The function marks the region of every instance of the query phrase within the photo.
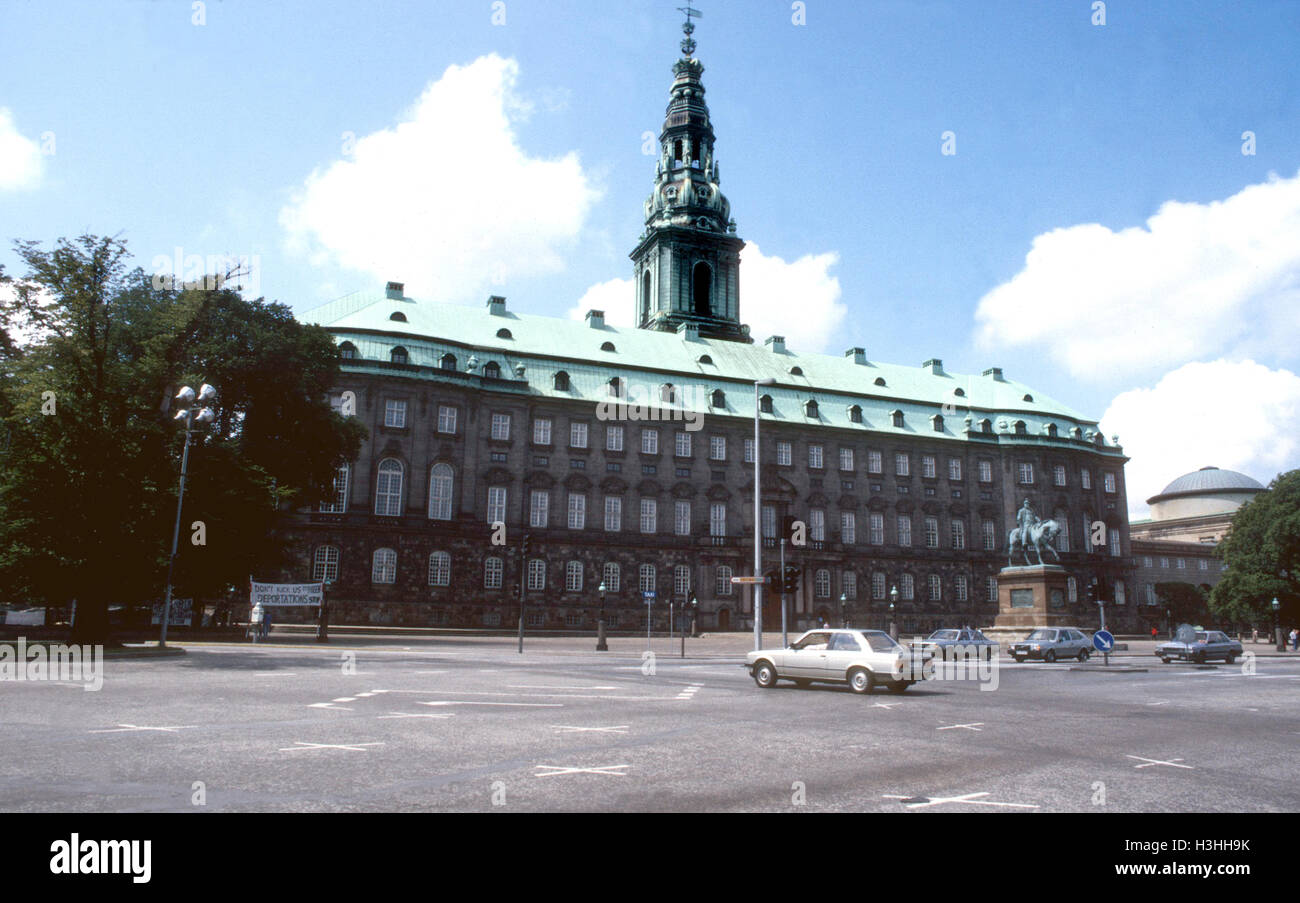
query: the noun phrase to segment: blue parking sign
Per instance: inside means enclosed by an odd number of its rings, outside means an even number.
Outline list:
[[[1103,630],[1099,630],[1093,634],[1093,644],[1097,651],[1103,653],[1108,653],[1114,648],[1115,642],[1115,638],[1110,632]]]

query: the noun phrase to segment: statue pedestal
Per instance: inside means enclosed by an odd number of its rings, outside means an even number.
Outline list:
[[[999,612],[992,630],[1018,633],[1037,627],[1071,626],[1071,615],[1066,611],[1068,575],[1064,568],[1057,565],[1006,567],[999,572],[998,579]]]

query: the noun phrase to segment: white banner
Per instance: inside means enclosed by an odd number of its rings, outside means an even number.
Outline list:
[[[297,584],[281,584],[261,583],[250,581],[250,605],[255,606],[260,604],[264,607],[271,606],[292,607],[318,607],[322,606],[323,590],[323,583]]]
[[[169,626],[190,626],[192,617],[192,599],[179,599],[173,598],[171,604],[171,611]],[[162,602],[153,603],[153,611],[151,621],[152,625],[160,625],[163,606]]]

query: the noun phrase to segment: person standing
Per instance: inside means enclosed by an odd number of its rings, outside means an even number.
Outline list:
[[[1294,628],[1294,626],[1289,635],[1293,651],[1297,651],[1300,650],[1300,629]]]

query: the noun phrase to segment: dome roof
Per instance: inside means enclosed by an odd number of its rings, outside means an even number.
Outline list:
[[[1228,492],[1241,492],[1254,493],[1262,491],[1266,488],[1251,477],[1235,471],[1220,469],[1216,467],[1207,467],[1181,476],[1170,483],[1157,495],[1147,501],[1151,503],[1171,497]]]

